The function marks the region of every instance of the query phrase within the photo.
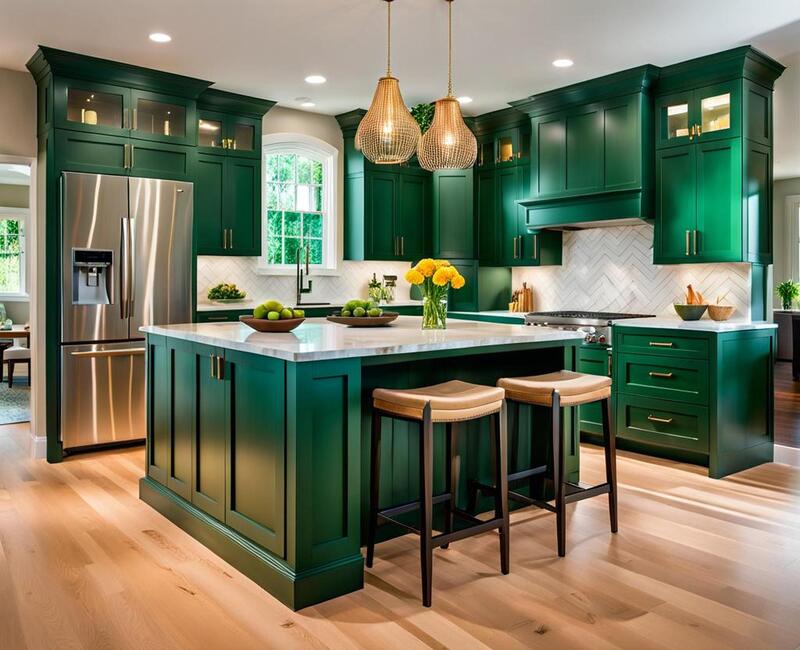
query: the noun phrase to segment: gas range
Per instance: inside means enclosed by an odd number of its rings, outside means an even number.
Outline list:
[[[605,312],[582,311],[576,310],[566,310],[562,311],[540,312],[531,312],[525,315],[525,324],[532,326],[547,326],[556,328],[581,332],[585,334],[584,343],[611,347],[612,327],[614,321],[633,318],[643,318],[652,317],[654,315]]]

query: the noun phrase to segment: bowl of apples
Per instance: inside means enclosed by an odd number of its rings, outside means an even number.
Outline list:
[[[290,332],[301,324],[305,319],[305,314],[303,310],[283,306],[278,300],[268,300],[256,307],[252,316],[240,316],[239,320],[246,325],[259,332],[276,333],[283,333]]]

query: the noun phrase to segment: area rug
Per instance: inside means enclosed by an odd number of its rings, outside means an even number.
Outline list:
[[[26,379],[24,376],[19,379],[15,378],[14,386],[9,387],[6,380],[0,383],[0,424],[6,424],[29,421],[30,419],[30,388],[25,383]]]

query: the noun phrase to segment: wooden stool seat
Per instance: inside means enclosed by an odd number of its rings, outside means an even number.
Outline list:
[[[372,568],[378,524],[392,523],[420,536],[420,552],[423,606],[431,606],[433,554],[434,545],[445,549],[453,542],[493,530],[499,532],[501,573],[509,573],[509,536],[506,411],[503,387],[478,385],[454,380],[431,386],[412,389],[396,389],[378,388],[373,391],[370,461],[370,498],[367,540],[366,567]],[[495,484],[502,487],[496,491],[494,516],[489,519],[480,519],[458,507],[457,494],[459,479],[458,430],[462,422],[487,417],[489,422]],[[379,504],[382,423],[383,417],[418,423],[419,445],[420,488],[418,500],[381,509]],[[444,473],[445,493],[433,495],[434,422],[443,423],[445,428],[445,464]],[[433,507],[440,504],[444,507],[444,532],[434,535],[433,522]],[[419,510],[419,526],[411,526],[397,516]],[[456,517],[468,526],[455,528]]]
[[[471,420],[495,413],[500,410],[504,396],[504,388],[474,384],[455,380],[432,386],[412,389],[392,389],[378,388],[373,391],[373,406],[381,411],[403,418],[422,420],[425,407],[430,404],[432,422],[451,422]]]
[[[541,406],[552,407],[553,392],[558,391],[561,406],[576,406],[610,398],[611,390],[611,378],[562,370],[560,371],[535,376],[508,378],[501,378],[498,382],[498,386],[504,388],[508,398],[523,403]]]

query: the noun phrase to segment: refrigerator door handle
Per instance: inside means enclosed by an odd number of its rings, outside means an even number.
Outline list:
[[[128,308],[128,316],[132,316],[135,297],[135,288],[134,284],[135,272],[135,261],[133,252],[134,220],[130,216],[127,220],[127,247],[124,254],[127,256],[128,284],[127,302]]]
[[[124,349],[94,350],[86,351],[76,351],[69,353],[74,357],[87,358],[85,357],[96,358],[124,356],[141,356],[145,355],[145,348],[126,348]]]
[[[130,277],[128,265],[130,260],[128,256],[129,244],[128,240],[129,232],[126,221],[130,220],[126,217],[122,217],[120,223],[120,288],[120,318],[127,319],[130,315],[130,311],[128,303],[129,287],[129,281]]]

